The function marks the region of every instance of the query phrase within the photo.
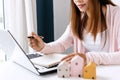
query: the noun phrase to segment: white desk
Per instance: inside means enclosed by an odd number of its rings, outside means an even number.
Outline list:
[[[33,73],[28,70],[27,70],[20,66],[12,62],[7,62],[7,63],[0,65],[0,80],[49,80],[47,79],[52,80],[85,80],[81,78],[58,78],[56,74],[57,73],[41,76],[39,76]],[[120,79],[120,65],[117,65],[113,66],[101,66],[97,67],[97,79],[95,80],[116,80]]]

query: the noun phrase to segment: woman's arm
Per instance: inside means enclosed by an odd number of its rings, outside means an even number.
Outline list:
[[[63,34],[59,39],[53,42],[47,43],[46,42],[45,46],[40,52],[47,54],[57,52],[62,52],[69,48],[69,47],[73,45],[73,36],[72,32],[70,28],[70,25],[68,25],[65,32]]]
[[[86,56],[87,60],[86,58],[87,62],[87,63],[92,62],[94,62],[98,65],[107,65],[116,64],[120,64],[120,52],[119,51],[117,52],[110,53],[100,52],[90,52],[86,53]]]

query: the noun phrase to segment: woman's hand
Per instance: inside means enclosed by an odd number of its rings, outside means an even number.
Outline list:
[[[68,62],[70,62],[73,57],[77,55],[78,55],[83,58],[85,63],[86,63],[86,55],[82,53],[70,53],[70,54],[63,58],[61,61],[65,61],[64,60]]]
[[[65,61],[70,62],[72,58],[76,55],[75,53],[71,53],[69,54],[63,58],[62,59],[61,61]]]
[[[32,48],[37,51],[40,51],[44,48],[45,44],[40,36],[39,36],[33,32],[32,32],[31,36],[27,38],[29,38],[29,43],[31,47]]]

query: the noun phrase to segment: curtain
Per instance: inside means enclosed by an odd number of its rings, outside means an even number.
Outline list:
[[[37,33],[37,24],[36,20],[37,22],[36,13],[36,0],[4,0],[4,5],[5,21],[5,29],[8,29],[13,35],[19,43],[26,53],[27,51],[28,53],[29,48],[28,45],[28,41],[27,36],[30,35],[31,32],[33,31]]]
[[[53,27],[54,23],[53,20],[54,22],[53,17],[53,0],[36,0],[37,10],[37,29],[38,35],[40,35],[44,36],[44,41],[46,42],[50,42],[54,40],[54,25]]]

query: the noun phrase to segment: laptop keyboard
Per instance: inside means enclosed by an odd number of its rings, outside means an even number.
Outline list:
[[[43,56],[40,54],[37,53],[33,54],[29,54],[27,55],[29,59],[37,58],[38,57]]]
[[[57,68],[58,64],[48,67],[41,66],[39,65],[35,65],[34,63],[34,67],[38,70],[39,73],[44,75],[45,74],[56,72],[57,72]],[[36,57],[41,57],[43,55],[41,54],[36,53],[34,54],[29,54],[27,55],[29,59],[38,58]]]

